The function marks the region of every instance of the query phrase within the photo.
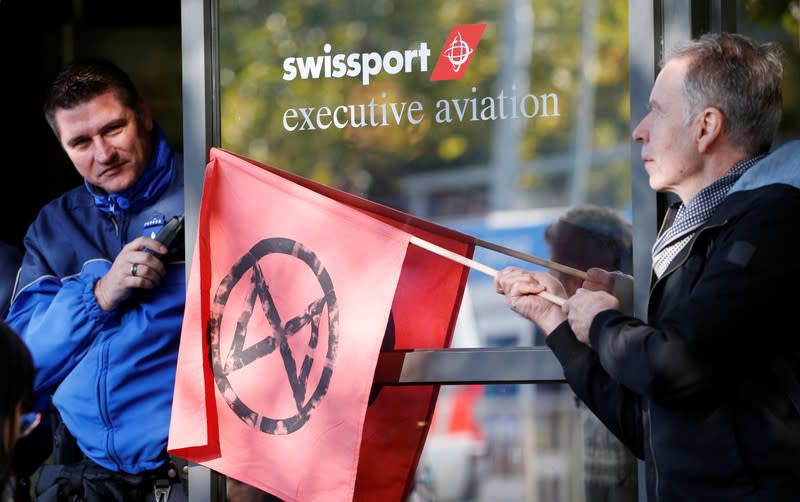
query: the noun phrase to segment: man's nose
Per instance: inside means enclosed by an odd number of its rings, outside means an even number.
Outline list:
[[[632,132],[632,137],[636,142],[641,143],[645,143],[647,139],[647,131],[646,122],[648,117],[646,115],[637,125]]]
[[[95,160],[100,163],[107,163],[112,160],[115,154],[114,148],[109,142],[102,138],[99,138],[94,141],[95,151]]]

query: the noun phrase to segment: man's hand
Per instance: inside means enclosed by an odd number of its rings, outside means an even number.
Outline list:
[[[109,271],[95,283],[94,292],[99,306],[106,311],[112,311],[124,300],[130,296],[132,289],[137,288],[151,289],[157,286],[165,273],[165,266],[157,257],[144,250],[147,249],[163,254],[169,250],[157,240],[142,236],[132,241],[124,246],[114,261]]]
[[[604,291],[609,293],[616,297],[619,301],[620,305],[618,309],[627,315],[632,315],[633,311],[633,294],[634,278],[631,276],[618,271],[610,272],[595,267],[587,270],[588,279],[584,281],[582,287],[591,291]]]
[[[616,297],[604,291],[593,291],[583,288],[579,288],[573,296],[567,300],[563,307],[567,314],[567,318],[572,329],[579,341],[590,346],[589,335],[589,331],[593,319],[600,312],[607,310],[619,310],[619,302]]]
[[[593,266],[586,271],[588,278],[583,282],[582,287],[585,289],[592,291],[604,291],[609,292],[613,291],[615,280],[614,273]]]
[[[538,293],[545,291],[563,298],[567,296],[561,283],[554,277],[548,273],[528,271],[513,267],[507,267],[499,272],[495,279],[495,287],[497,292],[505,295],[506,302],[512,310],[537,324],[547,335],[566,319],[561,307],[539,296]]]

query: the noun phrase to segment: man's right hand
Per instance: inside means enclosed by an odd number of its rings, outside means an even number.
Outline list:
[[[164,255],[168,250],[163,244],[156,240],[148,237],[142,236],[126,244],[115,259],[109,271],[95,283],[94,292],[99,306],[106,311],[112,311],[123,301],[129,297],[132,289],[139,288],[150,289],[156,287],[165,273],[165,267],[161,260],[144,249],[148,249]]]
[[[495,287],[497,292],[505,295],[506,302],[512,310],[535,323],[547,334],[551,332],[567,318],[561,307],[537,294],[546,291],[556,296],[563,298],[567,296],[563,286],[557,279],[548,273],[528,271],[513,267],[508,267],[498,272],[495,281]]]

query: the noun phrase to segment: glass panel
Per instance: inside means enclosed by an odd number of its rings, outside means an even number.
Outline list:
[[[221,147],[514,250],[581,268],[600,264],[579,262],[586,257],[552,252],[545,238],[545,229],[574,206],[592,203],[631,220],[631,180],[627,0],[220,0]],[[445,386],[440,389],[434,418],[419,464],[413,500],[591,501],[584,497],[582,412],[566,384]],[[532,324],[510,311],[488,277],[472,270],[453,339],[454,348],[543,345],[543,337]],[[479,247],[474,260],[497,269],[513,264],[536,270],[534,265]],[[594,440],[596,465],[617,466],[616,453]],[[615,251],[615,268],[630,271],[629,243]],[[622,490],[636,497],[634,466],[626,471],[633,483]],[[603,253],[587,253],[593,260]]]
[[[737,24],[739,32],[752,37],[761,42],[777,42],[784,50],[783,117],[774,146],[777,146],[787,141],[800,137],[800,95],[797,91],[800,87],[800,4],[794,1],[758,2],[739,0],[737,4]]]
[[[583,501],[583,479],[581,465],[582,435],[579,412],[573,396],[565,386],[554,384],[536,385],[449,386],[442,388],[433,421],[420,462],[412,500],[493,501],[498,500]]]
[[[571,206],[588,202],[613,208],[629,216],[631,208],[627,17],[627,2],[618,0],[588,1],[470,1],[436,0],[372,1],[334,0],[323,2],[224,0],[220,1],[222,147],[229,150],[514,249],[547,258],[544,227]],[[490,346],[494,331],[515,331],[521,344],[532,344],[533,329],[522,321],[505,317],[506,309],[487,278],[473,273],[471,303],[478,335],[463,343]],[[463,77],[452,80],[431,80],[435,67],[460,68],[453,37],[465,29],[458,26],[480,23],[486,26],[469,46],[470,59],[464,59]],[[497,269],[515,262],[505,255],[479,248],[474,259]]]

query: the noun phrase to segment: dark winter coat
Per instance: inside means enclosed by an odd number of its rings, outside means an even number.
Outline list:
[[[793,142],[765,157],[740,179],[717,209],[659,279],[651,284],[647,323],[611,310],[598,313],[590,328],[591,349],[578,341],[565,321],[546,340],[562,364],[571,388],[638,457],[645,459],[648,500],[652,502],[683,501],[777,501],[800,500],[800,297],[800,190],[796,179],[800,177],[800,142]]]

